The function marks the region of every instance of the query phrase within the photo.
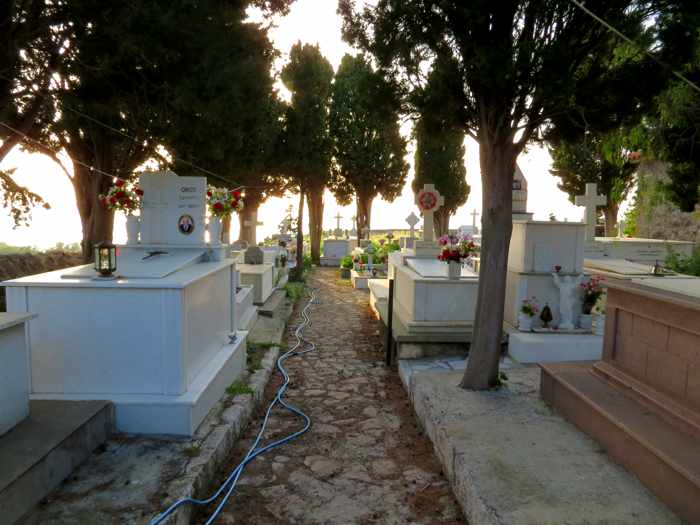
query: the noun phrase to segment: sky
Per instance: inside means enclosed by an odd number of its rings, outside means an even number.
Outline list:
[[[2,169],[15,169],[16,181],[41,195],[51,206],[50,210],[34,209],[29,227],[14,228],[8,211],[0,207],[0,242],[14,245],[47,248],[58,244],[79,242],[81,238],[81,227],[71,183],[59,167],[42,155],[25,153],[15,149],[0,165]],[[341,19],[336,13],[336,2],[331,0],[295,0],[288,15],[278,19],[270,34],[273,44],[282,53],[275,66],[278,71],[288,59],[288,53],[295,42],[317,44],[336,70],[344,53],[355,53],[341,38]],[[528,211],[533,212],[535,220],[547,220],[552,212],[559,220],[581,221],[584,209],[571,205],[566,194],[557,189],[557,180],[549,174],[551,159],[545,148],[532,146],[520,156],[518,162],[528,182]],[[376,198],[372,210],[372,229],[408,229],[405,219],[413,210],[417,213],[410,185],[413,175],[412,166],[401,195],[391,203]],[[471,212],[481,213],[481,185],[477,143],[468,137],[466,144],[467,181],[471,187],[469,199],[450,220],[450,228],[473,224]],[[259,240],[276,232],[289,204],[297,206],[299,197],[292,195],[284,198],[271,199],[260,207],[258,218],[264,224],[258,227],[257,235]],[[337,205],[331,193],[325,192],[324,229],[334,229],[336,224],[335,215],[341,214],[341,229],[352,229],[351,217],[355,214],[354,204],[344,207]],[[115,243],[124,242],[126,237],[124,216],[118,215],[115,220]],[[411,143],[406,159],[413,166],[413,146]],[[238,221],[233,221],[233,236],[238,237]],[[407,125],[401,130],[408,135],[411,127]],[[285,96],[284,87],[278,82],[281,95]]]

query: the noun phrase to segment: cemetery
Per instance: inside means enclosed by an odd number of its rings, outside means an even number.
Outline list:
[[[217,2],[93,5],[86,2],[11,2],[0,14],[7,51],[0,62],[0,525],[298,523],[307,524],[631,525],[700,524],[700,134],[700,18],[688,2],[513,2],[507,8],[497,3],[400,1],[244,0],[232,8]]]

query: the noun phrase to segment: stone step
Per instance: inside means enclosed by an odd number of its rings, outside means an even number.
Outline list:
[[[105,401],[30,401],[30,416],[0,439],[0,522],[10,525],[16,522],[65,479],[99,446],[105,442],[112,431],[114,420],[112,404]]]
[[[285,301],[286,297],[286,292],[283,290],[275,290],[269,298],[263,305],[258,307],[258,314],[267,317],[273,317],[275,312],[279,309],[280,305]]]
[[[572,363],[542,364],[541,391],[542,398],[567,419],[597,441],[609,455],[632,472],[653,492],[684,520],[693,523],[700,523],[700,448],[697,437],[685,429],[670,422],[667,414],[658,408],[641,402],[593,371],[590,364]]]

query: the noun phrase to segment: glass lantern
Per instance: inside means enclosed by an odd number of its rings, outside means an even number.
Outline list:
[[[110,243],[104,242],[94,246],[94,269],[103,277],[110,277],[115,272],[117,267],[116,258],[116,247]]]

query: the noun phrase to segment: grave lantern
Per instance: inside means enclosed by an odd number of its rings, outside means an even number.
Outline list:
[[[94,268],[102,277],[110,277],[117,267],[116,258],[116,248],[112,243],[104,242],[95,246],[94,251]]]

